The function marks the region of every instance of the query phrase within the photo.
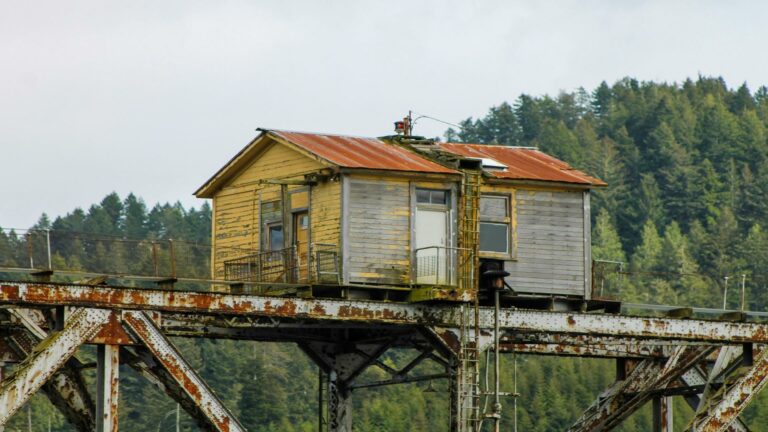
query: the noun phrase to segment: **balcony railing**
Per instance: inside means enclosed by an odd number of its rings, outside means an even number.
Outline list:
[[[413,272],[415,284],[457,287],[467,289],[474,287],[475,271],[475,260],[474,253],[471,249],[436,246],[429,246],[413,250]]]
[[[225,279],[231,281],[253,282],[260,283],[308,283],[312,282],[334,284],[340,283],[340,276],[337,246],[330,244],[312,244],[308,251],[299,252],[295,246],[275,251],[258,252],[224,262]]]

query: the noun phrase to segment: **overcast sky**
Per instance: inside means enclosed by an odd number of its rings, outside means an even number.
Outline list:
[[[180,200],[187,206],[202,204],[190,194],[264,127],[375,136],[391,133],[392,122],[411,110],[453,122],[484,115],[488,108],[524,93],[536,95],[587,88],[629,76],[644,80],[680,81],[699,75],[722,75],[731,87],[746,81],[752,90],[768,82],[768,57],[765,50],[768,2],[644,1],[565,2],[513,1],[205,1],[0,1],[0,227],[30,227],[44,211],[53,217],[96,202],[112,191],[137,194],[150,204]],[[422,119],[415,133],[431,136],[442,134],[446,126]]]

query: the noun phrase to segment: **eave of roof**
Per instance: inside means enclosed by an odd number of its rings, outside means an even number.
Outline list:
[[[440,149],[456,155],[472,158],[491,158],[507,166],[506,170],[486,170],[488,174],[498,179],[549,182],[582,185],[592,187],[602,187],[608,185],[601,180],[588,175],[572,167],[567,163],[533,148],[516,147],[493,145],[452,143],[437,143]]]

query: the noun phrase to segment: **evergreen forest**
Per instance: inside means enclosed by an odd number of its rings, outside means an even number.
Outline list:
[[[747,310],[768,311],[768,88],[729,87],[722,78],[700,77],[680,83],[642,82],[628,77],[612,84],[602,83],[595,89],[540,96],[523,95],[490,108],[484,118],[468,118],[444,134],[445,141],[537,147],[610,184],[592,193],[593,254],[596,286],[602,294],[625,302],[740,309],[742,288]],[[176,204],[159,204],[149,208],[139,196],[110,194],[90,207],[51,218],[44,214],[30,230],[0,229],[0,266],[25,267],[31,259],[44,262],[42,230],[51,230],[52,267],[96,272],[109,268],[132,274],[166,273],[169,252],[179,257],[176,272],[193,277],[208,277],[211,212],[207,202],[195,209]],[[176,338],[174,342],[250,431],[316,431],[318,427],[317,403],[318,371],[308,358],[293,345]],[[502,390],[517,389],[517,430],[528,432],[564,431],[613,380],[615,364],[608,360],[517,355],[503,358]],[[367,432],[447,431],[447,383],[437,381],[354,391],[355,430]],[[129,368],[121,367],[120,428],[126,431],[175,431],[175,403]],[[60,431],[72,430],[41,393],[9,422],[6,431]],[[754,431],[767,430],[768,396],[758,396],[742,417]],[[618,429],[626,432],[651,430],[650,406],[643,408]],[[675,398],[675,430],[683,430],[692,412],[681,398]],[[505,399],[502,430],[513,429],[513,400]],[[395,352],[383,360],[394,365],[407,360],[411,353]],[[182,410],[181,430],[198,430]],[[78,355],[86,363],[95,353],[85,347]],[[86,370],[86,376],[93,382],[93,370]]]

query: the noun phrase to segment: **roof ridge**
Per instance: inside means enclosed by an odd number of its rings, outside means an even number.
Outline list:
[[[262,132],[271,132],[280,133],[280,132],[306,135],[325,136],[342,137],[347,138],[370,139],[379,141],[383,141],[376,137],[373,137],[335,133],[316,132],[281,129],[263,128],[260,127],[255,130]]]
[[[541,152],[540,148],[533,146],[514,146],[499,144],[493,144],[471,143],[447,142],[437,142],[438,145],[444,144],[455,145],[470,145],[474,146],[495,147],[518,149],[533,150]]]

